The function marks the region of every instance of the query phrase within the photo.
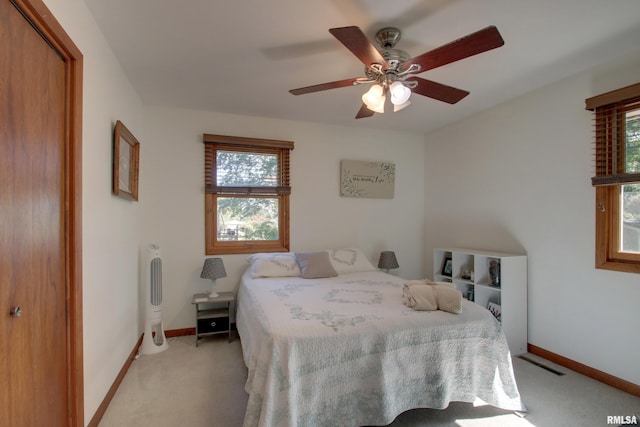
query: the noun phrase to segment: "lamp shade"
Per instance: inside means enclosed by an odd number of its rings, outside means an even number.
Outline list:
[[[378,267],[379,268],[388,270],[391,269],[399,268],[398,262],[396,258],[395,252],[391,251],[382,251],[379,258]]]
[[[383,94],[383,89],[381,85],[375,84],[364,94],[362,98],[364,103],[369,106],[370,105],[377,105],[380,101]]]
[[[222,258],[206,258],[203,267],[200,278],[203,278],[213,280],[226,277],[226,273]]]
[[[391,102],[395,105],[401,105],[405,103],[409,100],[411,94],[411,90],[399,81],[395,81],[395,82],[391,84],[390,88],[391,98]]]
[[[371,87],[362,97],[363,103],[372,111],[380,113],[384,113],[384,106],[386,98],[384,93],[384,89],[380,85],[376,84]]]

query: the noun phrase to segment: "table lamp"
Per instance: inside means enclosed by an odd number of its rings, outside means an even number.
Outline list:
[[[210,297],[216,297],[219,295],[215,291],[215,285],[216,279],[226,277],[226,273],[223,262],[222,258],[206,258],[203,267],[200,278],[211,279],[213,283],[211,292],[209,294]]]
[[[378,264],[378,268],[387,270],[386,271],[387,274],[390,269],[394,269],[399,268],[398,262],[396,258],[395,252],[391,251],[382,251],[379,260]]]

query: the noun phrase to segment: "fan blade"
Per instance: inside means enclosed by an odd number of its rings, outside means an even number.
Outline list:
[[[370,117],[374,115],[374,112],[368,108],[367,108],[366,104],[363,103],[360,109],[355,117],[357,119],[363,118]]]
[[[388,66],[386,61],[380,53],[375,47],[367,38],[358,26],[349,26],[329,29],[329,32],[357,57],[366,67],[370,67],[373,64],[381,64],[386,70]]]
[[[411,80],[407,79],[406,82],[416,81],[419,84],[414,88],[410,90],[415,93],[451,104],[455,104],[469,94],[469,92],[418,77],[412,77]]]
[[[504,45],[504,41],[495,26],[488,27],[447,44],[406,61],[402,68],[406,70],[411,64],[418,64],[422,67],[419,73],[451,63]]]
[[[352,78],[348,79],[320,84],[305,87],[289,90],[290,93],[294,95],[299,95],[322,91],[326,90],[351,86],[355,85],[357,81],[363,80],[361,78]]]

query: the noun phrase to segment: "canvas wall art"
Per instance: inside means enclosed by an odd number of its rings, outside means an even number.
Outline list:
[[[395,164],[388,162],[358,161],[351,160],[341,160],[341,176],[340,195],[344,197],[367,198],[394,198],[395,176]]]

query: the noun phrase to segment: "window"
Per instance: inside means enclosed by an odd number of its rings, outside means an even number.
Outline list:
[[[586,108],[595,112],[595,175],[592,179],[592,184],[596,190],[596,268],[640,273],[640,83],[585,100]]]
[[[202,139],[205,144],[205,231],[206,254],[234,254],[264,252],[280,252],[289,250],[289,197],[290,193],[289,170],[289,155],[294,146],[293,142],[205,134]]]

